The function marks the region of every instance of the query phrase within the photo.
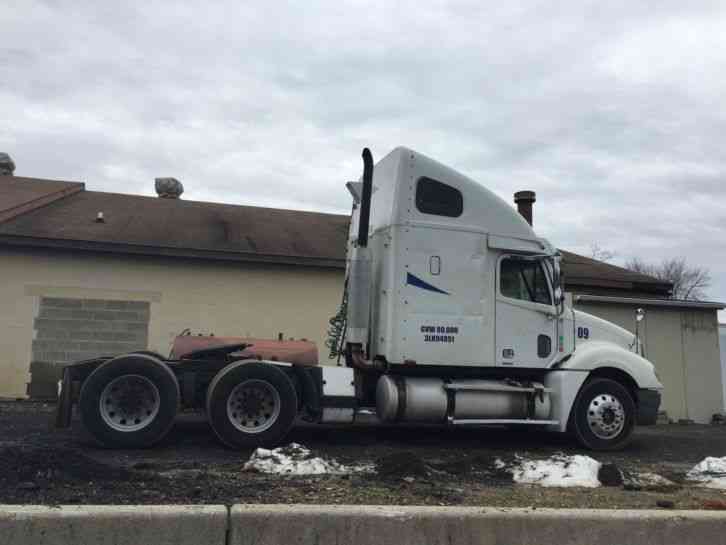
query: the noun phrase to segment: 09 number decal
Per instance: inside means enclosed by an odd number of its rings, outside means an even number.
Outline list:
[[[577,327],[577,336],[578,338],[589,339],[590,333],[589,328],[587,327]]]

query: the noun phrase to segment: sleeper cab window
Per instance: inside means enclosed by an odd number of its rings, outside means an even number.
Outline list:
[[[547,278],[544,272],[541,262],[533,260],[527,260],[511,258],[503,258],[500,264],[500,291],[503,296],[542,304],[551,305],[551,298]]]
[[[461,192],[455,188],[435,180],[425,177],[421,177],[417,182],[415,199],[417,208],[421,213],[451,217],[460,217],[463,211],[463,197]]]

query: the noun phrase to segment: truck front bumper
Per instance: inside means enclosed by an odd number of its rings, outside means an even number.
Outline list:
[[[659,390],[641,389],[637,391],[637,425],[652,425],[656,423],[659,408],[661,400],[661,394]]]

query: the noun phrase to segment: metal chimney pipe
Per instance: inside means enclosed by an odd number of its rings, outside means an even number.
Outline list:
[[[533,225],[533,205],[536,201],[536,195],[534,191],[528,190],[524,190],[514,193],[514,200],[517,206],[519,212],[530,225]]]

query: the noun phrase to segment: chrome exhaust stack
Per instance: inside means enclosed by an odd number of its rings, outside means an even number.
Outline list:
[[[368,343],[370,318],[371,285],[372,281],[372,262],[368,242],[372,188],[373,171],[374,167],[372,155],[368,148],[364,148],[362,155],[364,166],[362,180],[362,186],[360,208],[358,220],[358,239],[351,249],[348,266],[348,300],[347,333],[348,352],[352,366],[358,368],[368,368],[373,365],[365,359],[365,348]]]

